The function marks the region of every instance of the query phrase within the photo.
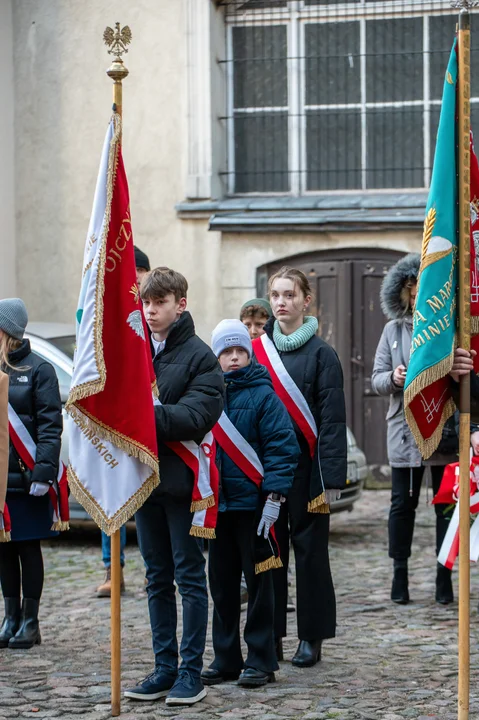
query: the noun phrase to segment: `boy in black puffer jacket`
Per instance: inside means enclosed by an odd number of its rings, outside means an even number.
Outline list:
[[[238,684],[248,687],[260,686],[274,680],[274,671],[278,669],[274,639],[274,599],[272,569],[281,566],[274,535],[271,530],[278,516],[281,503],[291,487],[300,451],[288,413],[274,391],[268,370],[252,360],[252,344],[246,327],[239,320],[223,320],[214,331],[212,338],[213,352],[218,356],[226,384],[225,411],[213,432],[220,449],[221,482],[219,512],[216,531],[216,540],[211,543],[209,553],[209,572],[210,588],[215,607],[213,619],[213,642],[215,657],[211,667],[202,673],[204,684],[217,684],[229,679],[237,679],[243,667],[239,633],[240,611],[240,583],[242,570],[245,575],[249,597],[247,618],[244,636],[249,651]]]
[[[166,695],[166,705],[193,705],[207,694],[200,679],[207,626],[208,602],[203,552],[197,539],[190,534],[193,516],[190,509],[194,482],[193,472],[168,443],[191,441],[199,444],[216,423],[223,409],[224,385],[221,369],[215,356],[204,342],[196,336],[192,316],[186,311],[187,281],[181,274],[167,268],[156,268],[143,279],[140,290],[146,320],[151,331],[153,361],[161,404],[155,407],[161,482],[135,516],[140,550],[147,568],[147,588],[155,664],[155,671],[137,686],[125,692],[126,697],[149,701]],[[183,612],[182,663],[178,672],[177,620],[175,580],[182,598]]]

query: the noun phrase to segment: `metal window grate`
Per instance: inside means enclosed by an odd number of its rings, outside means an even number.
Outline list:
[[[455,31],[457,12],[451,9],[449,0],[348,0],[222,0],[226,23],[226,57],[222,58],[227,78],[227,109],[224,119],[228,140],[228,162],[221,175],[226,177],[229,194],[284,193],[295,195],[328,191],[368,191],[425,188],[429,185],[445,70]],[[476,43],[473,24],[471,58],[472,125],[479,128],[479,35]]]

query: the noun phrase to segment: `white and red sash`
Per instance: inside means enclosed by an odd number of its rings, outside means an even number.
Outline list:
[[[244,438],[224,412],[213,429],[213,434],[217,442],[224,451],[243,473],[260,488],[264,475],[264,470],[261,462],[257,454],[251,445]]]
[[[164,441],[164,444],[176,453],[193,473],[194,481],[191,506],[191,510],[194,514],[190,534],[194,536],[214,539],[218,510],[219,488],[219,475],[216,463],[216,444],[212,432],[208,432],[199,446],[195,441]],[[161,406],[161,401],[153,395],[153,404]]]
[[[212,431],[219,446],[237,466],[257,487],[261,488],[264,477],[264,470],[261,462],[256,452],[234,425],[224,411]],[[271,556],[260,560],[255,563],[255,573],[258,574],[276,568],[283,567],[280,555],[280,551],[273,525],[270,530],[271,539],[269,541],[269,547],[272,552]],[[256,542],[262,542],[259,538],[255,537]]]
[[[446,466],[441,486],[434,499],[434,503],[452,500],[456,505],[438,555],[438,562],[451,570],[459,553],[459,520],[460,516],[459,509],[459,462]],[[470,481],[470,514],[479,514],[479,502],[478,479],[476,473],[478,467],[476,458],[472,457],[472,449],[471,452]],[[477,562],[479,558],[479,517],[476,517],[470,531],[470,562]],[[454,470],[454,485],[451,490],[452,478],[451,470]],[[444,486],[444,491],[441,497],[438,497],[442,490]]]
[[[169,441],[164,443],[177,454],[193,472],[194,482],[191,506],[191,510],[194,514],[190,534],[194,536],[214,539],[218,509],[219,483],[219,475],[216,463],[216,444],[212,432],[208,432],[200,445],[193,441]]]
[[[267,335],[263,335],[252,342],[255,355],[259,363],[267,367],[270,373],[275,391],[300,429],[308,443],[312,458],[314,454],[318,437],[318,432],[315,420],[304,396],[287,371],[280,357],[274,344]]]
[[[69,529],[69,519],[68,488],[66,467],[60,459],[58,475],[50,486],[48,492],[49,498],[53,508],[53,521],[52,530],[62,531]],[[37,447],[32,437],[10,403],[9,402],[8,407],[9,437],[12,443],[21,460],[30,471],[33,471],[35,464]]]
[[[5,501],[3,512],[4,513],[0,512],[0,542],[7,542],[11,540],[11,522],[7,504]]]

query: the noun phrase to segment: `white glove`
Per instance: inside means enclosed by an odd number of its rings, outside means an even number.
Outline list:
[[[326,489],[325,491],[326,501],[327,505],[331,505],[333,501],[338,500],[340,499],[341,495],[341,491],[337,489]]]
[[[33,482],[30,488],[30,495],[38,497],[44,496],[48,492],[50,485],[46,483],[40,482]]]
[[[267,539],[271,528],[279,517],[281,505],[281,501],[273,501],[269,495],[264,506],[260,522],[258,526],[257,535],[259,536],[263,533],[264,538]]]

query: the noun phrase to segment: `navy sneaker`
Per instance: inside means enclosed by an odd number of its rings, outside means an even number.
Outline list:
[[[135,687],[128,689],[124,692],[124,696],[131,699],[149,701],[158,699],[167,695],[171,688],[175,685],[176,675],[167,674],[161,670],[156,670],[135,686]]]
[[[181,705],[192,705],[200,701],[206,696],[207,692],[200,677],[194,676],[188,671],[185,670],[180,672],[174,685],[166,698],[166,704],[170,706]]]

